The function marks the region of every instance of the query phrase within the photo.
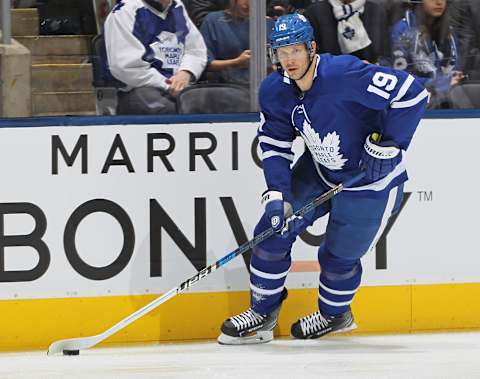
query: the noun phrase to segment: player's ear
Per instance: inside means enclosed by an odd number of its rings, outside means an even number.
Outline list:
[[[312,40],[311,45],[310,53],[312,60],[315,55],[316,53],[317,46],[315,41],[313,41]]]

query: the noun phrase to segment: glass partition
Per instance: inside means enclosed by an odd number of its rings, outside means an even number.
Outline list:
[[[348,18],[342,17],[336,4],[350,6],[351,0],[322,1],[308,0],[248,0],[186,1],[156,0],[12,0],[12,45],[23,47],[30,55],[30,69],[18,66],[16,76],[25,78],[26,88],[5,96],[16,96],[32,105],[12,113],[3,112],[3,116],[102,115],[140,115],[250,112],[258,110],[256,97],[260,80],[277,69],[269,60],[266,50],[269,32],[280,15],[296,11],[304,14],[313,26],[318,53],[352,54],[373,64],[386,65],[409,72],[419,78],[432,94],[430,109],[465,109],[480,108],[480,2],[475,0],[408,1],[402,0],[367,0],[363,8],[352,10]]]

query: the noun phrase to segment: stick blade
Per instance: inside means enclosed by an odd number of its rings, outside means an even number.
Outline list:
[[[47,353],[49,356],[58,354],[63,353],[64,350],[69,350],[71,351],[87,349],[93,346],[99,342],[98,339],[99,336],[94,336],[92,337],[65,339],[53,342],[49,347]]]

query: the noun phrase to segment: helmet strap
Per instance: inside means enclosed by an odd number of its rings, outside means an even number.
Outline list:
[[[308,54],[308,58],[309,62],[308,66],[303,75],[298,79],[296,80],[302,80],[309,71],[311,66],[313,62],[313,60],[311,56],[311,46],[310,46]]]

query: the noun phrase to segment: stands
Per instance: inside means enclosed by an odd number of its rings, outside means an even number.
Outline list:
[[[126,85],[109,74],[105,44],[101,30],[104,18],[113,4],[113,0],[92,0],[88,14],[97,16],[97,20],[84,19],[76,31],[72,29],[72,35],[55,36],[51,35],[38,36],[38,31],[47,33],[49,28],[40,28],[40,24],[45,21],[45,9],[54,9],[59,0],[16,0],[11,3],[16,7],[12,25],[14,37],[32,53],[32,115],[96,114],[101,115],[116,115],[117,91]],[[475,0],[449,0],[449,17],[452,33],[457,43],[458,61],[452,72],[459,71],[466,75],[463,79],[447,88],[448,100],[442,103],[443,108],[463,109],[479,107],[480,99],[480,7]],[[183,91],[177,100],[178,114],[190,113],[241,112],[248,111],[248,88],[229,83],[218,84],[218,74],[214,77],[211,72],[202,77],[198,84],[192,84]],[[372,27],[371,22],[377,22],[375,14],[381,11],[381,20],[387,20],[387,25],[381,27],[390,29],[405,16],[406,9],[411,7],[408,2],[399,0],[366,0],[366,10],[373,13],[368,17],[361,16],[367,31],[375,34],[370,38],[374,44],[371,56],[380,65],[394,65],[394,55],[390,54],[391,46],[384,46],[384,41],[378,38],[378,27]],[[201,2],[183,1],[196,25],[200,26],[204,16],[227,6],[227,1],[205,2],[203,17],[196,17]],[[311,19],[317,10],[331,7],[327,0],[315,1],[301,1],[303,7]],[[290,1],[290,5],[279,9],[293,10],[299,1]],[[92,25],[96,25],[96,36],[78,34],[92,31]],[[328,49],[329,45],[323,41],[321,46],[328,46],[320,52],[339,53]],[[338,46],[336,32],[328,34],[334,39],[332,46]],[[269,9],[278,4],[274,1],[267,1]],[[410,70],[415,63],[409,62],[403,69]],[[38,17],[37,7],[42,4],[42,14]],[[69,9],[62,5],[61,15]],[[328,21],[337,26],[333,16]],[[71,20],[76,20],[78,15],[72,15]],[[282,1],[284,6],[289,1]]]

